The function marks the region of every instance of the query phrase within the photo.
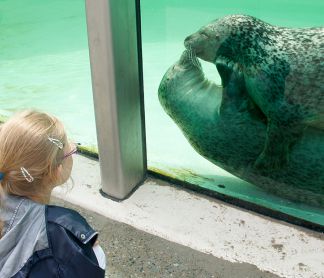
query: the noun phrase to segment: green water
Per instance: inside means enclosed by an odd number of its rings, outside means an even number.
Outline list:
[[[13,111],[20,109],[33,108],[47,111],[57,116],[63,120],[71,137],[76,141],[88,145],[96,145],[96,134],[94,116],[88,48],[84,1],[76,0],[58,0],[52,1],[30,0],[0,0],[0,115],[10,116]]]
[[[142,0],[141,4],[146,126],[148,161],[148,167],[178,179],[190,182],[198,186],[236,197],[324,225],[324,209],[310,207],[304,204],[297,204],[270,194],[259,188],[235,177],[204,159],[194,151],[172,120],[165,113],[157,99],[157,89],[163,75],[168,67],[176,61],[183,50],[183,41],[185,37],[213,19],[229,14],[242,13],[255,16],[272,24],[293,27],[323,26],[324,1],[290,1],[226,1]],[[85,145],[96,145],[96,137],[86,27],[84,0],[57,0],[53,1],[35,0],[0,0],[0,115],[10,116],[16,110],[28,108],[38,108],[54,114],[63,120],[72,138]],[[214,66],[204,62],[203,66],[208,78],[220,84],[219,77]],[[220,188],[218,184],[225,184],[226,188]]]

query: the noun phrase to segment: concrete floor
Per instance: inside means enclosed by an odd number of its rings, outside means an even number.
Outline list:
[[[188,247],[175,243],[166,240],[134,228],[129,225],[115,221],[56,198],[53,198],[51,203],[75,209],[80,213],[88,220],[89,224],[99,232],[99,241],[107,256],[108,264],[106,271],[106,276],[112,278],[135,277],[176,277],[197,278],[201,277],[220,278],[269,278],[280,277],[273,274],[259,270],[256,266],[245,263],[232,263],[201,252],[196,251]]]
[[[324,234],[314,232],[245,210],[206,196],[181,189],[174,185],[150,178],[142,185],[126,200],[118,202],[105,198],[99,193],[100,185],[99,162],[76,154],[72,176],[74,184],[56,188],[53,193],[54,197],[64,200],[66,206],[76,205],[93,226],[101,233],[101,241],[109,260],[108,277],[224,277],[229,278],[246,277],[324,278]]]

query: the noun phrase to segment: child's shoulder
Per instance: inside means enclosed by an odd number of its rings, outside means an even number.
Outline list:
[[[48,226],[54,223],[53,228],[48,230],[54,234],[59,231],[61,227],[71,233],[80,243],[84,244],[91,243],[95,241],[98,233],[90,226],[84,217],[80,215],[77,211],[70,209],[58,206],[50,205],[46,205],[46,217]]]

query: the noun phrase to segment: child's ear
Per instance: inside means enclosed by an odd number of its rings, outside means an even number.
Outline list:
[[[59,165],[56,170],[56,179],[57,183],[56,185],[62,184],[61,183],[63,168],[62,164],[59,164]]]
[[[57,176],[61,176],[63,169],[63,168],[62,164],[60,164],[57,169]]]

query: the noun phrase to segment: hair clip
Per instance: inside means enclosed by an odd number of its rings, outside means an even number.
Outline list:
[[[59,140],[54,138],[48,137],[48,140],[54,144],[60,149],[63,149],[63,143]]]
[[[0,182],[4,177],[4,173],[2,172],[0,172]]]
[[[30,183],[34,181],[34,179],[27,170],[23,167],[20,168],[23,175],[26,180]]]

